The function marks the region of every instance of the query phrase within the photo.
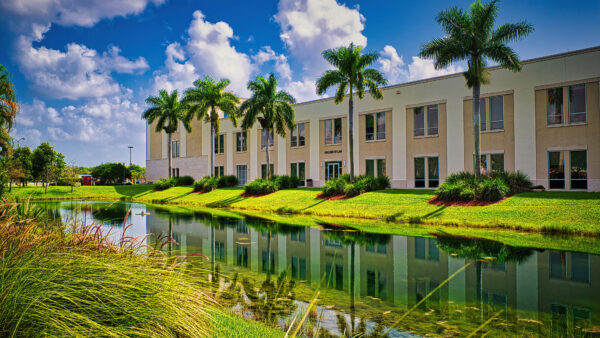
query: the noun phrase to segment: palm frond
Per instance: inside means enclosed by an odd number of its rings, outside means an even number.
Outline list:
[[[348,78],[342,72],[338,70],[326,70],[319,78],[316,83],[317,87],[316,90],[317,94],[321,95],[325,93],[329,88],[336,85],[340,85],[342,83],[347,82]]]
[[[507,43],[519,40],[525,37],[534,31],[533,26],[525,21],[522,21],[515,24],[505,24],[501,26],[494,30],[490,38],[491,42],[498,43]]]

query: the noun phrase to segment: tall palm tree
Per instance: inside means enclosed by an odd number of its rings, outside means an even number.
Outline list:
[[[10,74],[7,70],[4,65],[0,64],[0,154],[6,154],[8,149],[10,148],[10,137],[9,133],[13,126],[16,115],[18,113],[19,107],[16,101],[16,95],[13,84],[10,78]]]
[[[277,91],[277,79],[272,72],[267,80],[259,75],[255,80],[248,83],[248,89],[253,93],[251,98],[245,101],[240,105],[239,114],[244,115],[241,127],[245,130],[252,128],[257,120],[266,134],[266,147],[267,177],[271,179],[269,152],[270,136],[273,131],[284,138],[286,127],[290,130],[295,129],[295,112],[293,106],[296,101],[291,95],[282,90]]]
[[[372,97],[377,100],[383,99],[383,94],[379,86],[387,85],[387,81],[381,72],[371,68],[366,68],[375,63],[380,56],[376,53],[368,53],[362,54],[362,47],[351,44],[347,47],[343,47],[325,50],[322,54],[326,61],[332,65],[337,69],[325,71],[317,81],[317,93],[320,95],[325,93],[330,87],[337,86],[334,102],[339,105],[348,95],[349,105],[348,117],[349,139],[350,174],[352,180],[354,177],[354,120],[353,96],[355,93],[360,100],[364,99],[365,89],[368,89]]]
[[[198,120],[204,119],[205,123],[210,123],[211,133],[211,153],[210,158],[211,176],[214,176],[214,156],[215,148],[214,139],[220,130],[220,121],[219,110],[228,113],[233,126],[237,128],[237,120],[236,109],[240,101],[238,97],[232,93],[223,91],[231,82],[227,79],[223,79],[216,81],[207,75],[204,79],[199,79],[194,82],[194,87],[187,89],[183,100],[188,107],[187,114],[187,118],[191,120],[195,115]]]
[[[479,0],[471,4],[468,12],[456,7],[441,11],[438,15],[437,21],[447,35],[443,37],[434,39],[422,46],[419,57],[435,59],[435,69],[442,69],[457,61],[466,60],[468,65],[467,71],[463,73],[468,88],[472,88],[473,94],[473,123],[475,154],[474,172],[478,180],[480,176],[480,85],[490,83],[490,75],[486,67],[486,59],[490,59],[496,62],[502,67],[516,72],[522,69],[519,57],[513,49],[507,46],[509,42],[522,39],[533,31],[533,26],[524,21],[514,24],[506,24],[494,29],[494,25],[498,10],[495,0],[484,5]]]
[[[172,178],[172,134],[177,131],[180,120],[187,132],[191,132],[191,127],[189,119],[186,118],[185,113],[186,106],[179,99],[179,94],[177,90],[174,90],[170,95],[165,89],[159,91],[159,96],[152,96],[147,98],[146,101],[151,107],[144,112],[142,116],[150,125],[157,119],[156,132],[161,132],[163,129],[168,136],[168,145],[167,149],[168,153],[168,177]]]

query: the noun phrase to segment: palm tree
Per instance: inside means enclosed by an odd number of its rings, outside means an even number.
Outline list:
[[[0,154],[5,154],[10,147],[10,137],[9,133],[12,128],[17,112],[18,114],[19,107],[16,101],[16,94],[14,90],[14,86],[10,78],[10,74],[5,67],[6,66],[0,64]]]
[[[252,128],[257,120],[266,134],[266,147],[267,177],[271,178],[269,154],[270,135],[274,131],[280,136],[285,137],[286,126],[290,130],[295,129],[295,112],[293,106],[296,101],[291,95],[282,90],[277,91],[277,79],[272,72],[267,80],[259,75],[255,80],[248,83],[248,89],[253,93],[251,98],[245,101],[240,105],[239,114],[244,116],[241,127],[245,130]]]
[[[332,65],[337,69],[325,71],[317,81],[317,92],[319,95],[324,94],[331,86],[337,86],[334,102],[339,105],[348,94],[349,96],[349,106],[348,117],[349,139],[350,174],[352,180],[354,177],[354,125],[353,97],[354,92],[361,101],[364,97],[366,87],[374,99],[378,100],[383,99],[383,94],[379,86],[387,85],[387,81],[380,71],[367,67],[375,63],[380,56],[376,53],[370,53],[362,54],[362,47],[351,44],[347,47],[343,47],[325,50],[322,54],[326,61]]]
[[[508,47],[507,43],[521,39],[533,31],[533,26],[524,21],[514,24],[506,24],[494,29],[494,25],[498,10],[495,0],[484,5],[478,0],[472,4],[467,12],[455,7],[442,11],[438,14],[437,21],[447,35],[441,38],[434,39],[422,46],[419,56],[423,58],[434,58],[436,69],[442,69],[457,61],[466,60],[468,65],[467,71],[463,73],[468,88],[472,88],[473,94],[473,123],[475,154],[475,174],[478,180],[480,176],[480,121],[479,117],[480,95],[480,85],[490,83],[490,75],[486,67],[486,59],[490,59],[496,62],[503,68],[513,71],[520,71],[522,67],[518,56],[512,48]]]
[[[163,129],[168,136],[168,145],[167,149],[168,153],[168,177],[171,178],[172,174],[172,134],[177,131],[180,120],[185,128],[188,132],[191,132],[191,127],[190,122],[184,114],[186,107],[179,99],[179,94],[177,90],[174,90],[170,95],[165,89],[159,91],[159,96],[152,96],[147,98],[146,103],[152,106],[145,111],[142,116],[150,125],[157,119],[156,132],[161,132]]]
[[[214,156],[215,148],[214,139],[220,129],[220,117],[218,111],[227,112],[234,127],[237,127],[237,121],[236,108],[240,101],[238,97],[232,93],[223,91],[231,82],[227,79],[223,79],[216,81],[207,75],[204,79],[199,79],[194,82],[194,87],[187,89],[183,100],[188,107],[187,114],[187,118],[191,120],[195,115],[198,120],[204,119],[205,122],[210,123],[211,131],[211,154],[210,158],[211,176],[214,176]]]

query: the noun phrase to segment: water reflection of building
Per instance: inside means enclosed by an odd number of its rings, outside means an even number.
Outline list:
[[[458,274],[436,292],[422,305],[423,309],[438,308],[449,302],[474,304],[495,311],[503,310],[503,317],[517,321],[515,314],[522,312],[526,318],[535,319],[538,312],[550,314],[552,330],[558,334],[567,334],[577,326],[584,327],[600,322],[600,293],[596,292],[600,275],[593,267],[600,266],[600,257],[579,253],[531,250],[517,261],[480,262],[447,254],[438,245],[436,239],[428,238],[393,236],[387,241],[360,242],[359,240],[331,237],[321,230],[312,228],[282,228],[276,225],[266,225],[252,221],[219,219],[218,223],[207,217],[196,217],[184,220],[170,220],[160,215],[150,215],[147,221],[149,232],[167,234],[170,225],[173,237],[181,244],[174,248],[188,253],[199,252],[211,258],[211,247],[214,247],[214,260],[239,271],[246,270],[262,274],[286,272],[293,278],[316,286],[325,281],[324,288],[351,294],[351,283],[354,278],[354,296],[380,301],[391,306],[411,306],[420,301],[455,272],[470,263],[464,272]],[[340,303],[347,304],[347,300],[340,299]],[[352,255],[354,245],[354,261]]]

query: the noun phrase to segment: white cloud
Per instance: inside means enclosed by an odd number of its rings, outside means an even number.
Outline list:
[[[238,39],[233,35],[233,30],[227,23],[222,21],[215,23],[207,22],[203,13],[196,10],[193,14],[193,19],[188,29],[188,37],[185,44],[173,43],[167,46],[166,53],[165,70],[156,74],[154,80],[154,93],[159,89],[176,89],[183,90],[191,86],[193,82],[201,76],[207,75],[216,79],[227,78],[232,82],[228,89],[240,95],[247,95],[247,83],[256,69],[256,65],[252,63],[251,59],[247,54],[237,51],[235,47],[231,45],[231,40]]]
[[[325,50],[347,45],[352,42],[361,46],[366,46],[368,40],[362,33],[364,27],[365,17],[356,9],[352,9],[342,4],[338,4],[336,0],[280,0],[278,7],[278,13],[274,16],[281,28],[281,38],[291,52],[292,56],[302,64],[304,71],[311,75],[317,75],[328,67],[320,53]]]
[[[111,72],[126,73],[142,72],[148,68],[146,60],[141,57],[133,62],[120,55],[119,47],[112,47],[101,55],[95,50],[79,44],[73,43],[68,44],[64,52],[42,46],[38,48],[33,47],[32,40],[22,35],[19,39],[17,49],[20,56],[18,60],[22,72],[31,82],[32,88],[37,92],[48,97],[74,99],[89,97],[100,97],[119,93],[120,87],[111,76]]]
[[[139,14],[151,3],[158,5],[162,4],[165,0],[85,0],[3,0],[0,4],[0,13],[4,13],[7,19],[11,20],[15,29],[27,34],[31,34],[35,32],[35,26],[33,25],[55,23],[66,26],[79,26],[90,27],[95,25],[100,19]]]
[[[292,77],[292,72],[286,56],[282,54],[278,54],[272,50],[271,46],[263,46],[259,51],[259,52],[252,57],[253,61],[259,66],[271,61],[275,61],[274,69],[283,80],[287,81],[291,81]]]
[[[56,127],[48,127],[47,130],[51,138],[55,141],[62,141],[71,139],[70,135],[65,132],[61,129]]]
[[[328,97],[325,95],[316,95],[316,81],[308,79],[304,79],[301,81],[293,81],[288,83],[284,85],[283,89],[293,96],[294,96],[297,102],[304,102],[321,98]]]
[[[392,84],[408,81],[414,81],[427,78],[462,72],[464,71],[462,67],[452,65],[444,69],[435,69],[433,60],[419,58],[418,56],[414,56],[411,58],[412,62],[408,64],[404,63],[402,56],[399,56],[395,48],[391,46],[386,45],[380,54],[379,65],[380,70],[384,73],[389,82]]]

